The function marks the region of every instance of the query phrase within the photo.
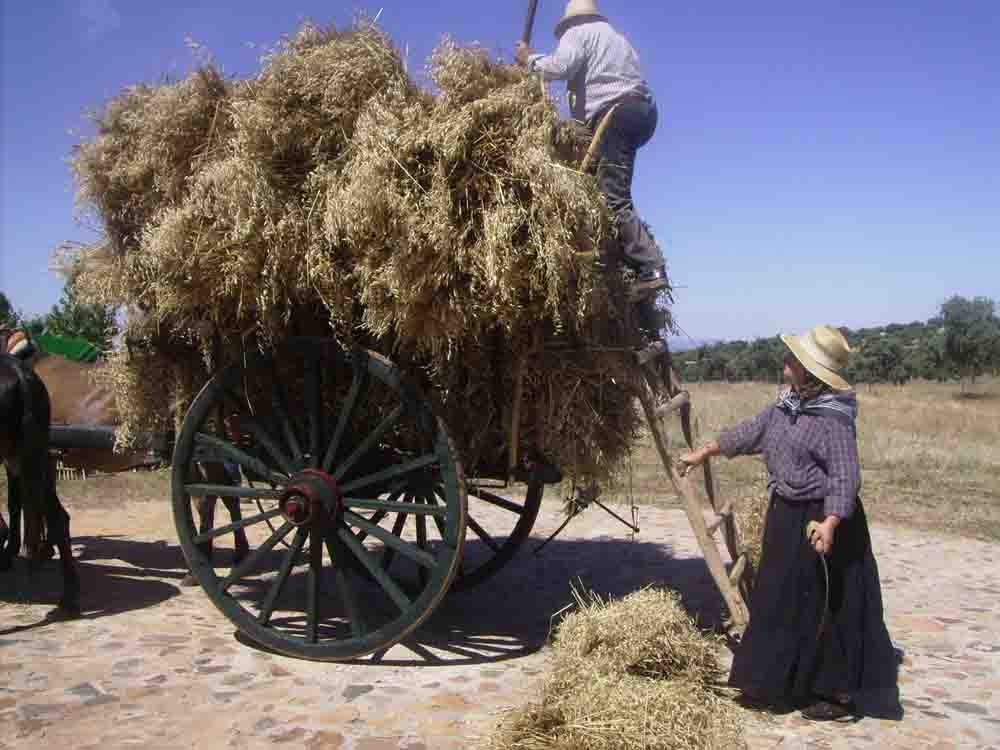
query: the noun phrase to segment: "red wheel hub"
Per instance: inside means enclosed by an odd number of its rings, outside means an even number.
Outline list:
[[[327,513],[336,518],[343,512],[342,495],[339,487],[333,477],[326,473],[316,469],[307,469],[295,475],[290,483],[279,498],[279,507],[284,518],[295,526],[300,527],[310,525],[323,514]]]

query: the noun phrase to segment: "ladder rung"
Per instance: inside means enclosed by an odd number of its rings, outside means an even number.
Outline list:
[[[734,585],[738,584],[744,573],[748,562],[746,553],[740,555],[730,571],[729,576],[730,582]]]
[[[732,517],[732,501],[730,500],[721,508],[713,522],[706,527],[710,536],[714,535],[717,530],[722,526],[724,522]]]
[[[709,536],[714,536],[715,534],[727,519],[728,516],[720,515],[707,527],[707,529]]]
[[[674,412],[679,411],[686,406],[690,404],[690,395],[688,391],[681,391],[679,394],[663,405],[657,411],[657,416],[662,418]]]
[[[668,348],[666,342],[662,340],[658,340],[636,352],[636,360],[640,366],[645,365],[658,357],[668,353]]]

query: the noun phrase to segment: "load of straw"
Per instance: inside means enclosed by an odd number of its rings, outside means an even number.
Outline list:
[[[574,592],[578,607],[561,622],[554,641],[550,672],[542,685],[539,701],[507,717],[490,740],[493,750],[538,750],[545,749],[606,750],[734,748],[744,746],[739,709],[721,693],[722,672],[717,657],[718,641],[699,632],[682,607],[675,592],[649,588],[609,603],[595,594],[584,595]]]
[[[592,178],[577,169],[590,137],[561,117],[536,80],[522,70],[494,62],[481,50],[443,42],[428,64],[436,95],[415,86],[391,41],[376,26],[362,20],[346,31],[305,26],[266,55],[262,72],[253,80],[227,80],[208,66],[175,83],[129,88],[95,114],[97,136],[77,147],[73,163],[81,200],[106,229],[102,241],[74,252],[77,291],[87,300],[140,310],[125,335],[142,343],[143,357],[118,356],[110,365],[124,425],[120,437],[161,426],[207,376],[198,365],[177,365],[177,348],[208,352],[212,341],[268,349],[293,333],[320,333],[382,352],[427,381],[467,464],[491,461],[509,421],[516,363],[525,363],[520,435],[575,477],[600,481],[616,471],[637,433],[639,419],[632,396],[633,378],[621,355],[595,352],[625,346],[614,274],[599,273],[580,251],[614,252],[608,212]],[[187,382],[183,388],[147,388],[138,368],[155,369],[158,361]]]

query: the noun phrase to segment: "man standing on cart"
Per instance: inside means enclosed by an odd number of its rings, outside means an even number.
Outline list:
[[[657,106],[651,90],[641,74],[638,54],[622,34],[615,30],[599,11],[595,0],[569,0],[563,17],[556,26],[555,34],[560,43],[552,55],[537,54],[523,41],[517,42],[516,61],[530,70],[542,73],[547,80],[565,80],[570,94],[571,114],[595,132],[605,116],[612,113],[598,151],[601,162],[598,174],[598,184],[614,216],[625,262],[637,272],[638,277],[630,292],[633,298],[651,302],[657,293],[668,285],[662,251],[636,210],[632,195],[632,184],[637,151],[651,139],[657,124]]]

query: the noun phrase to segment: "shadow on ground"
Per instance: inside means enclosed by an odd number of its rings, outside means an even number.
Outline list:
[[[713,630],[721,625],[722,603],[702,558],[676,558],[668,545],[611,538],[588,540],[556,539],[540,556],[532,553],[541,540],[535,536],[501,572],[473,590],[451,593],[416,633],[394,648],[349,663],[395,666],[453,666],[496,663],[524,656],[543,648],[558,617],[573,601],[571,586],[607,597],[620,597],[650,585],[669,587],[679,592],[685,607],[702,627]],[[119,536],[74,538],[82,592],[83,619],[95,619],[155,607],[178,595],[186,569],[179,546],[161,542],[138,542]],[[55,606],[63,588],[57,560],[51,560],[29,576],[25,560],[19,560],[15,570],[0,574],[0,603]],[[58,626],[58,619],[47,619],[0,630],[1,636],[45,626]],[[234,636],[248,647],[259,648],[238,634]],[[205,596],[204,607],[215,609]]]
[[[571,586],[615,599],[648,586],[668,587],[678,592],[686,609],[702,628],[713,630],[722,627],[723,604],[702,558],[675,558],[667,545],[616,539],[582,540],[558,540],[551,543],[540,557],[531,553],[540,540],[534,537],[500,573],[473,590],[451,593],[416,633],[391,649],[346,663],[391,666],[449,667],[503,662],[536,652],[546,644],[561,612],[568,611],[573,603]],[[234,637],[249,648],[262,648],[237,632]]]
[[[178,583],[187,571],[179,546],[158,542],[140,542],[117,536],[96,537],[74,537],[73,542],[76,565],[80,578],[82,615],[79,619],[95,619],[156,606],[179,594]],[[8,635],[58,623],[63,619],[54,611],[62,592],[63,583],[58,559],[47,560],[37,570],[31,571],[26,560],[19,557],[12,570],[0,573],[0,603],[19,605],[50,605],[54,609],[41,620],[0,630],[0,635]]]

